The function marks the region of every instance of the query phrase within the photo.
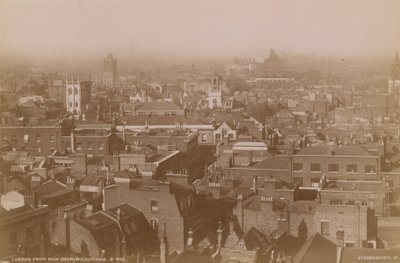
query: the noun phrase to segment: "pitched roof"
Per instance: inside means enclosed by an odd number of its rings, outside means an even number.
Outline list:
[[[275,157],[268,158],[258,163],[253,166],[256,169],[289,169],[290,165],[290,158],[287,156],[273,156]]]
[[[293,263],[318,263],[323,261],[325,263],[336,263],[336,246],[334,243],[317,233],[308,239],[299,250],[296,254],[293,259]],[[344,261],[347,262],[354,262],[352,261]]]

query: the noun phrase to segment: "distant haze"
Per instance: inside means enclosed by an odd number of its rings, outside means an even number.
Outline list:
[[[390,55],[400,48],[400,0],[337,0],[333,1],[311,0],[141,0],[134,1],[44,0],[37,1],[19,0],[0,0],[1,29],[0,41],[1,55],[24,55],[68,57],[74,56],[87,57],[104,56],[111,51],[118,56],[151,56],[196,58],[200,57],[221,58],[265,55],[270,48],[287,52],[298,52],[321,55]]]

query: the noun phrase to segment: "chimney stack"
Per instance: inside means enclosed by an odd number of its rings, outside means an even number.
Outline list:
[[[222,246],[222,234],[223,232],[222,227],[222,223],[223,222],[219,221],[219,226],[217,232],[217,236],[218,246]]]
[[[336,263],[340,263],[341,262],[341,258],[342,252],[344,245],[344,231],[341,225],[340,228],[336,233],[337,244],[337,248]]]
[[[255,176],[254,175],[252,185],[252,189],[254,193],[257,193],[257,184],[258,178],[259,177]]]
[[[187,246],[186,247],[187,249],[192,250],[193,248],[193,231],[191,227],[190,230],[188,232]]]
[[[93,205],[89,204],[86,205],[85,214],[86,218],[91,216],[93,212]]]

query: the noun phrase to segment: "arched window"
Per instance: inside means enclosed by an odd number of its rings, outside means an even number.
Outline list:
[[[150,225],[152,230],[157,233],[158,231],[158,220],[156,219],[151,219],[150,221]]]

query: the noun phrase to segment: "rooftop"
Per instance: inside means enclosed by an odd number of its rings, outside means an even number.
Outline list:
[[[295,155],[321,155],[330,156],[334,155],[339,156],[363,156],[368,157],[373,156],[368,151],[363,148],[359,146],[314,146],[310,147],[303,148]]]

